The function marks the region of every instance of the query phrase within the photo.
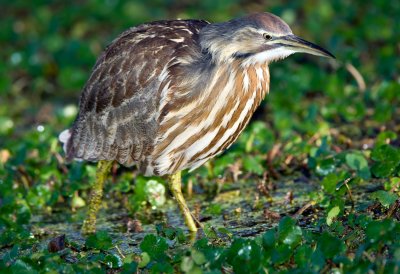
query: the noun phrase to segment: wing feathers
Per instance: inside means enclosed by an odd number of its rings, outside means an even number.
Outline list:
[[[138,161],[143,160],[152,149],[158,128],[159,106],[167,92],[163,89],[168,86],[172,76],[169,70],[171,64],[180,63],[175,58],[180,58],[181,62],[191,59],[190,54],[199,54],[200,49],[197,40],[197,35],[200,29],[209,23],[199,20],[177,20],[173,21],[161,21],[142,25],[128,30],[123,33],[108,46],[97,61],[93,71],[83,91],[80,101],[80,112],[70,132],[71,136],[66,142],[67,158],[78,158],[95,161],[100,160],[115,160],[128,166]]]

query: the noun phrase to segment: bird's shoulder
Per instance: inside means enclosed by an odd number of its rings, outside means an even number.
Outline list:
[[[158,53],[164,48],[174,49],[177,50],[183,46],[196,46],[198,38],[198,34],[201,29],[209,23],[203,20],[163,20],[143,24],[129,29],[119,35],[105,50],[103,54],[103,59],[108,59],[122,55],[127,51],[134,53],[143,55],[152,54],[153,56]]]
[[[199,20],[175,20],[171,21],[158,21],[137,26],[122,33],[104,50],[98,59],[81,95],[79,114],[74,123],[68,143],[67,152],[70,158],[77,158],[89,160],[114,159],[123,164],[129,166],[135,162],[142,161],[152,148],[157,135],[159,110],[161,104],[173,88],[171,78],[175,79],[179,73],[178,64],[186,64],[201,53],[198,37],[199,31],[209,23]]]
[[[192,36],[198,34],[201,29],[205,26],[209,24],[207,21],[201,20],[163,20],[146,23],[130,28],[122,33],[114,40],[112,44],[119,41],[130,40],[134,42],[139,42],[145,39],[168,39],[168,40],[185,37],[192,38]]]
[[[80,103],[82,112],[90,112],[94,110],[98,113],[110,107],[117,107],[134,96],[147,92],[153,81],[159,78],[163,70],[173,61],[179,58],[184,59],[199,53],[201,49],[198,40],[198,35],[201,29],[209,23],[203,20],[163,20],[144,24],[128,29],[122,33],[108,45],[98,59],[94,67],[91,75],[84,88]]]

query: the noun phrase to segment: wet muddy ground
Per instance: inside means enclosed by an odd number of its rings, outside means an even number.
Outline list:
[[[230,184],[219,193],[210,198],[210,195],[194,193],[191,198],[187,199],[190,208],[195,211],[206,231],[202,229],[195,235],[189,233],[184,226],[183,220],[174,201],[169,197],[166,204],[154,210],[149,208],[137,213],[138,218],[131,214],[118,203],[112,202],[112,197],[103,198],[103,206],[98,215],[97,230],[104,230],[113,237],[113,243],[118,246],[122,253],[141,253],[138,246],[147,233],[156,233],[156,224],[164,223],[168,226],[182,228],[188,237],[193,239],[200,239],[210,232],[220,236],[222,241],[228,242],[234,237],[254,237],[261,234],[278,223],[282,217],[289,216],[297,219],[300,226],[307,229],[315,229],[315,222],[322,214],[320,210],[313,202],[312,196],[318,193],[319,186],[315,183],[307,180],[303,177],[280,180],[268,185],[256,179],[251,179]],[[84,246],[85,238],[80,232],[82,221],[85,215],[85,208],[81,209],[76,212],[72,212],[68,209],[55,208],[51,215],[33,216],[31,223],[32,227],[31,231],[37,237],[41,238],[42,245],[47,245],[48,241],[57,236],[65,234],[68,241]],[[360,199],[365,191],[353,191],[353,198]],[[359,202],[358,206],[363,207]]]

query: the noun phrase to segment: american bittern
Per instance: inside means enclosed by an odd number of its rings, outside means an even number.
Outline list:
[[[80,159],[99,162],[96,181],[89,207],[89,215],[83,226],[83,232],[88,233],[95,231],[96,214],[101,201],[103,183],[113,160],[127,167],[136,165],[141,173],[147,176],[156,175],[169,175],[169,186],[184,216],[189,230],[196,231],[197,227],[182,195],[180,171],[186,169],[193,170],[229,147],[238,137],[269,90],[269,63],[299,52],[328,57],[334,57],[328,51],[294,35],[288,25],[278,17],[269,13],[258,13],[221,23],[211,23],[201,20],[177,20],[153,22],[134,27],[124,32],[107,47],[97,61],[81,96],[79,113],[71,129],[65,131],[59,136],[64,145],[67,159]]]

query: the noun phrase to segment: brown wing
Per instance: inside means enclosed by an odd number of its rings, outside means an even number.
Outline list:
[[[76,158],[93,161],[102,160],[116,160],[122,164],[129,166],[140,160],[153,143],[158,127],[159,106],[167,75],[171,66],[200,53],[200,48],[198,42],[198,31],[209,23],[199,20],[175,20],[173,21],[160,21],[142,25],[125,31],[107,47],[98,60],[80,98],[80,108],[78,116],[70,132],[71,136],[67,142],[66,151],[68,159]]]

